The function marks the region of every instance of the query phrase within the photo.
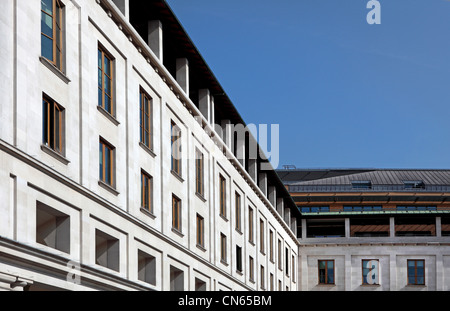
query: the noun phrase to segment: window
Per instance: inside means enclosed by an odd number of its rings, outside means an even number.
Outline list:
[[[375,285],[379,284],[379,261],[377,260],[362,260],[362,284],[365,285]]]
[[[70,218],[69,216],[50,207],[40,202],[37,202],[36,207],[36,242],[38,243],[69,254],[70,252]]]
[[[372,185],[371,181],[352,181],[352,188],[355,189],[372,189]]]
[[[221,174],[219,177],[220,196],[220,215],[226,218],[226,180]]]
[[[96,264],[100,265],[113,270],[119,272],[119,241],[118,239],[107,234],[97,229],[96,230]]]
[[[63,140],[64,125],[63,117],[64,113],[64,109],[59,105],[48,97],[44,95],[43,98],[43,144],[46,146],[62,155],[64,150],[63,145],[64,141]]]
[[[282,269],[282,244],[281,240],[278,240],[278,267],[281,271]]]
[[[105,52],[103,48],[99,47],[98,50],[98,106],[102,107],[106,111],[110,114],[114,116],[114,107],[113,100],[114,102],[113,91],[113,70],[112,66],[113,64],[113,60],[111,56]]]
[[[296,278],[295,271],[295,261],[296,257],[293,255],[292,256],[292,279],[295,283],[295,276]]]
[[[221,233],[221,249],[220,247],[221,253],[221,261],[224,263],[228,262],[227,261],[227,239],[225,235]]]
[[[138,278],[139,280],[150,284],[155,286],[156,284],[156,258],[140,250],[138,250]]]
[[[173,194],[172,201],[172,228],[180,232],[182,231],[181,214],[181,200],[175,196]]]
[[[206,291],[207,289],[207,283],[197,278],[195,278],[195,291]]]
[[[435,206],[397,206],[397,210],[400,211],[436,211],[437,209],[437,207]]]
[[[264,253],[265,251],[265,241],[264,226],[264,222],[261,218],[260,220],[260,252]]]
[[[63,41],[62,29],[63,13],[63,6],[60,0],[41,0],[41,55],[52,63],[57,68],[62,71],[63,55],[63,47],[62,49]]]
[[[170,291],[184,291],[184,272],[181,270],[173,266],[170,266]]]
[[[273,241],[274,243],[273,236],[273,232],[274,231],[270,230],[269,235],[269,249],[270,259],[273,263],[274,260],[273,247]]]
[[[153,178],[145,172],[141,171],[141,207],[150,212],[151,213],[153,213],[152,194],[153,182]]]
[[[270,273],[270,291],[274,291],[274,277],[273,273]]]
[[[204,247],[204,218],[197,214],[197,221],[196,219],[197,227],[197,245]]]
[[[261,265],[260,268],[260,285],[261,289],[265,289],[265,270],[264,266]]]
[[[171,131],[172,139],[171,143],[172,148],[171,155],[172,159],[171,160],[171,170],[179,176],[181,176],[181,131],[179,127],[172,121],[171,124]]]
[[[150,96],[141,89],[140,92],[140,142],[144,145],[150,149],[152,149],[152,104]]]
[[[423,260],[407,260],[408,285],[425,285],[425,261]]]
[[[236,221],[235,227],[237,231],[241,231],[241,197],[236,191],[235,196],[235,223]]]
[[[99,148],[99,156],[100,154],[99,161],[99,169],[100,181],[101,181],[111,186],[115,185],[114,184],[114,176],[113,172],[114,166],[114,158],[115,148],[110,145],[102,139],[100,139]]]
[[[238,272],[242,272],[243,271],[242,260],[242,248],[238,246],[236,246],[236,269]]]
[[[334,284],[334,260],[319,260],[318,264],[319,270],[319,284]]]
[[[425,189],[425,185],[423,181],[403,181],[405,190],[406,189]]]
[[[203,197],[204,195],[204,156],[197,148],[196,150],[196,193]]]
[[[253,210],[250,206],[249,208],[249,220],[248,218],[249,224],[249,242],[253,243],[254,239],[253,228]]]
[[[314,207],[301,207],[301,213],[317,213],[326,212],[330,212],[330,210],[329,206],[318,206]]]
[[[286,276],[289,276],[289,249],[287,248],[285,248],[285,272]]]
[[[254,282],[254,261],[253,257],[249,256],[249,277],[251,282]]]
[[[383,210],[382,206],[344,206],[343,209],[344,211],[353,212],[373,211],[381,211]]]

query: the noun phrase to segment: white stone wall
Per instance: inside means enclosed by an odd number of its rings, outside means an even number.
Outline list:
[[[397,242],[370,241],[370,243],[356,243],[348,240],[339,242],[328,243],[323,240],[316,243],[306,243],[299,248],[299,290],[306,291],[434,291],[447,291],[450,285],[450,244],[443,242],[426,242],[419,239],[418,243],[397,239]],[[408,285],[407,278],[407,259],[425,260],[425,285]],[[362,285],[362,263],[363,259],[369,260],[374,259],[379,260],[379,285]],[[335,285],[318,284],[318,260],[335,260]]]
[[[283,242],[290,255],[297,255],[297,242],[273,207],[268,207],[200,126],[169,87],[102,7],[92,0],[62,0],[65,6],[64,74],[50,70],[40,58],[40,1],[1,1],[0,6],[0,28],[3,38],[0,54],[0,86],[3,96],[0,105],[0,207],[0,272],[27,280],[29,284],[43,284],[74,290],[116,289],[135,290],[149,289],[170,290],[169,274],[171,265],[184,272],[185,289],[194,290],[196,277],[206,282],[208,290],[260,290],[259,267],[265,265],[265,288],[269,288],[269,272],[275,273],[275,290],[278,280],[282,280],[282,289],[297,290],[297,280],[277,269],[277,255],[274,263],[269,261],[267,242],[265,255],[260,253],[257,237],[254,246],[248,243],[247,216],[249,204],[254,208],[255,238],[259,233],[259,219],[264,218],[267,241],[270,227]],[[70,254],[36,243],[36,204],[37,200],[70,217]],[[65,108],[65,162],[58,159],[42,149],[42,93],[47,94]],[[112,121],[97,109],[97,48],[100,43],[114,57],[116,122]],[[96,228],[119,240],[119,272],[105,268],[95,263],[95,232]],[[139,145],[139,90],[140,86],[153,98],[153,155]],[[100,135],[116,148],[115,169],[115,191],[108,190],[98,184],[99,139]],[[183,152],[191,157],[182,159],[182,181],[170,172],[170,123],[172,119],[182,128]],[[156,286],[139,281],[137,274],[137,254],[138,249],[156,257]],[[140,174],[142,168],[153,177],[153,218],[140,210]],[[205,154],[205,202],[195,195],[195,146]],[[171,230],[171,204],[172,192],[182,200],[182,236]],[[227,178],[227,220],[219,216],[218,181],[219,171]],[[205,218],[205,250],[197,248],[195,220],[197,212]],[[241,193],[242,211],[242,233],[235,231],[234,191]],[[81,265],[81,286],[64,279],[71,271],[70,262]],[[220,232],[227,236],[228,255],[227,266],[220,262]],[[243,274],[236,273],[235,250],[236,243],[243,248]],[[255,283],[250,282],[248,276],[248,258],[250,254],[255,260]]]

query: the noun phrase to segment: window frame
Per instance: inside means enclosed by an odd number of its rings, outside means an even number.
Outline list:
[[[241,196],[236,190],[235,195],[235,229],[239,232],[241,232],[242,228],[241,217]]]
[[[196,193],[202,197],[204,197],[204,154],[197,148],[196,147],[195,153],[195,157],[196,187]]]
[[[318,284],[321,285],[335,285],[335,260],[331,260],[327,259],[328,260],[318,260]],[[328,282],[328,263],[331,262],[333,263],[333,277],[332,282]],[[325,281],[323,282],[321,282],[320,273],[321,268],[320,267],[320,263],[323,262],[325,263],[325,275],[324,277]]]
[[[249,227],[248,229],[249,237],[248,239],[251,244],[254,244],[254,213],[253,208],[249,206],[248,213],[248,223]]]
[[[140,129],[140,142],[145,146],[151,150],[153,150],[153,117],[152,119],[153,113],[153,100],[151,96],[149,96],[147,92],[141,87],[140,88]],[[148,125],[148,129],[146,129],[146,124]],[[145,108],[147,108],[147,114]],[[147,100],[147,102],[144,101]]]
[[[379,270],[380,264],[379,259],[363,259],[361,260],[362,266],[362,285],[380,285],[379,274],[379,272],[376,276],[376,280],[374,283],[370,284],[367,280],[368,273],[370,273],[372,269],[373,268],[365,268],[364,262],[369,262],[376,261],[378,266],[377,265],[378,272]],[[365,269],[369,269],[369,270],[366,276],[364,273]],[[366,277],[366,283],[364,280]]]
[[[143,170],[141,170],[141,207],[152,214],[153,214],[153,177],[147,173]],[[145,185],[147,181],[147,188]],[[147,202],[145,199],[147,196]],[[147,195],[146,197],[144,196]]]
[[[98,85],[98,88],[102,93],[101,103],[99,101],[98,106],[115,118],[116,112],[115,102],[114,83],[115,76],[114,63],[115,59],[103,46],[99,44],[98,49],[97,59],[101,54],[102,63],[100,68],[97,60],[97,65],[100,74],[101,71],[101,89]],[[105,90],[105,74],[109,78],[110,82],[110,94],[107,94]],[[110,75],[106,74],[104,66],[105,62],[105,58],[109,60]],[[105,95],[110,98],[110,110],[107,109],[105,101]]]
[[[225,234],[221,233],[220,236],[220,258],[222,263],[227,263],[227,238]]]
[[[181,143],[182,133],[180,128],[172,119],[171,124],[171,171],[180,177],[182,176],[181,163],[181,159],[180,155],[182,154],[181,147]]]
[[[64,156],[65,151],[64,136],[65,130],[64,119],[65,109],[55,101],[45,94],[43,94],[43,113],[43,125],[42,144],[61,155]],[[55,125],[58,124],[58,127]]]
[[[425,286],[426,282],[425,276],[426,278],[425,271],[425,260],[423,259],[408,259],[407,262],[407,285],[421,286]],[[422,262],[423,266],[422,268],[423,270],[423,283],[419,283],[417,279],[419,278],[417,272],[418,269],[417,264],[418,262]],[[410,280],[410,268],[409,264],[410,262],[414,262],[414,283],[411,283]]]
[[[182,231],[182,212],[181,201],[178,197],[173,194],[172,197],[172,229],[173,229],[181,233]]]
[[[221,174],[219,174],[219,201],[220,215],[226,219],[227,210],[226,205],[226,178]]]
[[[102,166],[102,170],[99,169],[100,173],[99,176],[99,180],[105,184],[106,184],[112,187],[115,187],[115,178],[114,174],[115,168],[115,147],[113,146],[100,136],[99,142],[101,150],[100,149],[100,154],[102,158],[102,164],[98,163]],[[108,169],[110,174],[111,181],[109,183],[106,179],[106,174],[105,155],[105,151],[107,148],[110,152],[109,151],[110,156],[109,163],[110,165]]]
[[[52,0],[52,15],[43,10],[42,5],[41,6],[41,55],[63,73],[63,55],[64,51],[63,47],[64,43],[63,38],[64,7],[65,7],[61,0]],[[50,37],[42,31],[42,14],[44,14],[52,19],[52,37]],[[42,50],[43,42],[42,38],[43,36],[47,38],[52,41],[52,59],[48,59],[46,56],[42,55]],[[59,47],[58,44],[58,36],[59,38]]]
[[[199,214],[197,214],[196,219],[197,230],[196,231],[196,241],[197,245],[203,247],[203,249],[205,245],[204,224],[204,218]]]
[[[265,224],[264,220],[260,218],[260,252],[265,255]]]

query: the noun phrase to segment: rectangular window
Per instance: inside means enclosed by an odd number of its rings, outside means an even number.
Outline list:
[[[253,243],[254,242],[253,225],[253,210],[250,206],[249,208],[249,220],[248,218],[249,224],[248,223],[249,227],[249,242]]]
[[[371,181],[352,181],[352,188],[355,189],[372,189],[372,185]]]
[[[265,245],[264,222],[261,218],[260,221],[260,252],[264,254],[265,250]]]
[[[196,150],[196,193],[203,197],[204,195],[204,156],[197,148]]]
[[[273,273],[270,273],[270,291],[274,291],[274,277]]]
[[[171,170],[179,176],[181,176],[181,131],[179,127],[172,121],[171,124],[171,144],[172,148],[171,153]]]
[[[318,262],[319,280],[319,284],[334,284],[334,260],[319,260]]]
[[[181,215],[182,217],[181,210],[181,200],[175,196],[173,194],[172,201],[172,228],[180,232],[182,232],[182,228]]]
[[[119,252],[120,248],[119,243],[119,239],[111,236],[97,229],[95,231],[95,246],[96,264],[100,265],[113,270],[119,272],[120,268],[120,259]]]
[[[236,269],[238,272],[242,272],[243,271],[242,260],[242,248],[238,246],[236,246]]]
[[[235,222],[236,222],[235,226],[236,230],[241,231],[241,196],[236,191],[235,196]]]
[[[253,257],[249,256],[249,275],[250,281],[254,282],[254,261]]]
[[[36,202],[36,242],[69,254],[70,252],[70,217],[67,215],[40,202]]]
[[[408,285],[425,285],[425,261],[423,260],[407,260]]]
[[[150,284],[156,286],[156,269],[157,271],[156,264],[156,258],[140,250],[138,250],[138,278],[139,280]]]
[[[285,248],[285,272],[286,276],[289,276],[289,249],[287,248]]]
[[[292,279],[295,283],[295,257],[296,256],[292,255]]]
[[[63,17],[63,6],[60,0],[41,0],[41,55],[52,63],[57,68],[62,71],[63,56],[63,47],[62,49],[63,41],[62,27]]]
[[[197,245],[204,247],[204,218],[197,214]]]
[[[274,231],[270,230],[269,235],[269,249],[270,259],[273,263],[274,259],[273,246],[274,241],[273,239],[274,235],[273,237],[273,232]]]
[[[140,92],[140,142],[150,149],[152,149],[152,99],[145,91],[141,89]]]
[[[114,103],[113,90],[113,60],[111,56],[105,52],[103,48],[99,47],[98,50],[98,106],[102,107],[106,111],[114,117],[114,108],[113,101]]]
[[[261,289],[265,290],[265,270],[264,266],[261,265],[260,268],[260,285]]]
[[[362,284],[365,285],[375,285],[379,284],[379,261],[377,260],[362,260]]]
[[[278,266],[279,270],[282,270],[282,244],[281,240],[278,240]]]
[[[63,155],[63,135],[64,123],[63,119],[64,109],[54,101],[48,97],[44,95],[43,98],[43,144],[55,151]]]
[[[99,172],[100,180],[108,185],[113,186],[114,184],[114,176],[113,172],[114,166],[114,158],[115,148],[110,145],[102,139],[100,139],[99,146]]]
[[[227,239],[225,235],[221,233],[221,261],[225,263],[227,262]]]
[[[150,212],[151,213],[153,213],[152,195],[153,181],[152,177],[146,173],[142,171],[141,172],[141,207]]]
[[[221,215],[226,218],[226,179],[221,175],[219,176],[220,198],[220,215]]]

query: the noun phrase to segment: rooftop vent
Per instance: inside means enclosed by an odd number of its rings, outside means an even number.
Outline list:
[[[425,185],[423,181],[403,181],[405,189],[424,189],[425,187]]]

